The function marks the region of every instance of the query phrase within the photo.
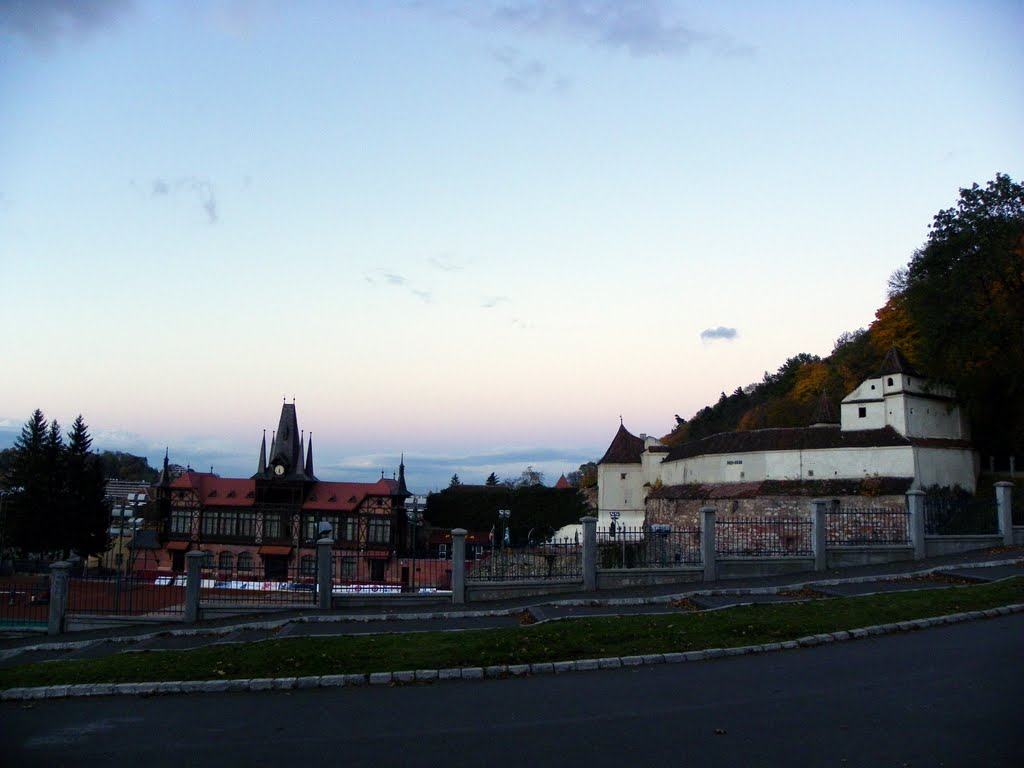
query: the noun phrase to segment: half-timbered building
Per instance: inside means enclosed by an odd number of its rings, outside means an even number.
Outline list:
[[[299,431],[294,403],[285,403],[268,451],[264,433],[255,474],[247,478],[229,478],[190,469],[174,478],[167,470],[169,458],[156,488],[161,539],[160,570],[185,571],[185,553],[197,549],[207,554],[203,569],[219,579],[283,580],[297,575],[312,578],[316,571],[316,542],[323,522],[330,524],[335,544],[336,578],[343,582],[399,585],[406,576],[401,563],[412,543],[404,504],[408,494],[403,459],[396,476],[370,483],[321,481],[315,476],[312,439]]]

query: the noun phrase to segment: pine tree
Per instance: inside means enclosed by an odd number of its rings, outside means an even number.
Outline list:
[[[49,468],[50,429],[42,411],[37,409],[23,427],[14,445],[7,485],[13,493],[9,503],[9,544],[23,552],[40,552],[49,548],[46,536],[46,518],[53,513],[52,474]]]
[[[496,486],[499,484],[499,480],[496,474],[493,471],[487,478],[485,482],[485,486]]]
[[[69,434],[66,465],[66,506],[64,517],[68,534],[67,547],[84,557],[106,550],[110,510],[105,498],[106,479],[102,463],[96,455],[90,452],[92,441],[82,415],[78,415]]]

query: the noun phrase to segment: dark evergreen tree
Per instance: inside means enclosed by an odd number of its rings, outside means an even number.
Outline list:
[[[496,474],[493,471],[487,478],[484,485],[491,486],[496,486],[499,484],[499,480]]]
[[[76,419],[70,432],[66,460],[66,492],[63,497],[65,508],[63,516],[67,533],[65,552],[73,550],[83,557],[104,551],[107,546],[107,532],[110,514],[110,508],[105,498],[106,478],[102,463],[97,456],[90,451],[92,441],[83,418],[80,414]]]
[[[70,445],[65,445],[58,421],[47,422],[41,410],[36,410],[23,428],[13,448],[6,480],[7,487],[11,494],[6,537],[8,544],[23,554],[51,554],[67,557],[74,551],[83,557],[103,551],[107,544],[106,530],[109,523],[109,508],[105,502],[105,477],[98,459],[91,451],[91,439],[83,419],[80,415],[69,433]]]
[[[54,495],[52,491],[52,473],[49,467],[50,429],[42,411],[37,409],[23,427],[13,449],[7,482],[12,495],[8,503],[8,540],[11,546],[24,552],[42,552],[51,548],[46,537],[46,520],[54,514]]]
[[[456,472],[452,477],[449,484],[449,488],[455,487],[461,485],[461,480]]]

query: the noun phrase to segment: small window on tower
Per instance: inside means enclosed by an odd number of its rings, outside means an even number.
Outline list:
[[[620,476],[621,481],[626,479],[626,473],[621,473]]]
[[[866,407],[862,406],[858,408],[858,417],[861,418],[865,418],[866,416]]]
[[[890,376],[887,380],[887,384],[890,386],[894,385],[893,384],[893,380]]]

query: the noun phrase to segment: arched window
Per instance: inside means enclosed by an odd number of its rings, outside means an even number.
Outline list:
[[[231,572],[233,564],[233,553],[226,551],[220,553],[218,563],[218,569],[223,572]]]
[[[300,566],[301,570],[301,575],[306,576],[312,576],[316,574],[316,558],[310,555],[306,555],[302,557]]]
[[[237,569],[239,573],[247,573],[253,571],[253,557],[251,553],[243,552],[238,555],[237,562]]]

